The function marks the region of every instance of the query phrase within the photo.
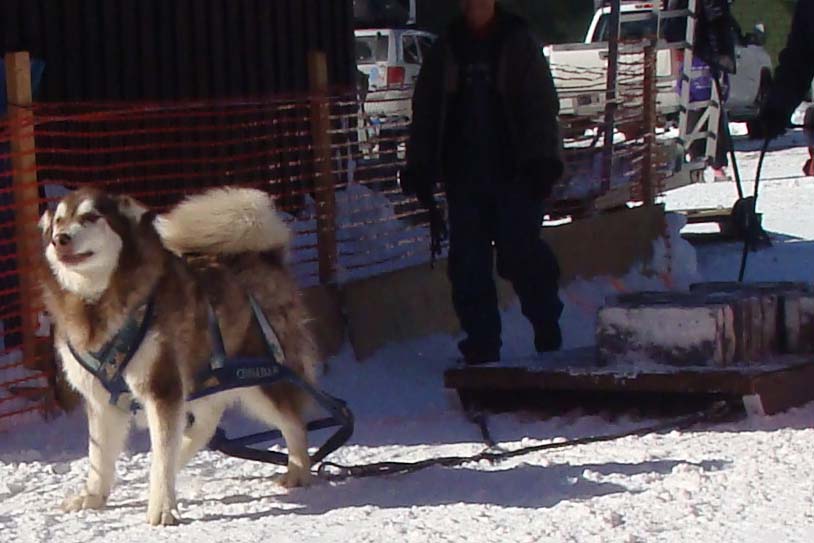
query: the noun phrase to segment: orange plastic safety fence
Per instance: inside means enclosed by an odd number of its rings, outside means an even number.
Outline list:
[[[303,287],[319,282],[321,256],[326,250],[336,254],[335,280],[342,282],[427,261],[430,255],[427,215],[414,199],[403,194],[400,181],[406,158],[410,104],[403,91],[370,92],[362,105],[357,96],[309,96],[177,103],[38,104],[31,107],[33,122],[15,124],[0,119],[0,314],[3,342],[0,346],[0,426],[13,418],[49,408],[54,368],[47,325],[37,337],[36,354],[29,360],[21,354],[22,314],[27,301],[21,298],[20,276],[33,272],[19,255],[18,223],[22,206],[37,206],[37,216],[71,190],[87,186],[118,194],[128,193],[160,213],[187,196],[217,186],[257,187],[270,193],[293,233],[291,265]],[[554,188],[551,215],[584,215],[591,201],[601,194],[603,152],[599,117],[580,130],[570,130],[565,139],[566,176]],[[634,138],[614,145],[614,186],[629,183],[641,161],[642,141]],[[11,138],[34,134],[36,164],[24,171],[11,166],[23,155],[12,152]],[[330,149],[320,149],[312,130],[314,112],[327,104]],[[335,225],[335,247],[326,247],[321,230],[325,198],[335,200],[336,214],[326,223]],[[622,63],[620,81],[631,89],[627,99],[633,100],[640,73]],[[14,196],[22,185],[36,182],[39,201],[21,201]],[[318,157],[329,157],[330,184],[314,182],[326,167]],[[618,118],[632,124],[641,117],[633,111]],[[40,309],[38,300],[27,305]],[[40,240],[27,240],[36,247]]]

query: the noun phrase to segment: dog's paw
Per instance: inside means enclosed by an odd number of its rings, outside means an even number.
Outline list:
[[[167,509],[155,508],[148,508],[147,521],[151,526],[174,526],[179,524],[180,516],[177,511]]]
[[[85,510],[95,510],[102,509],[106,504],[107,498],[106,496],[90,494],[83,492],[74,496],[68,496],[62,501],[61,508],[64,512],[69,513]]]
[[[310,471],[309,471],[294,467],[289,467],[287,472],[277,479],[277,483],[283,487],[289,489],[300,487],[309,487],[313,482],[313,476]]]

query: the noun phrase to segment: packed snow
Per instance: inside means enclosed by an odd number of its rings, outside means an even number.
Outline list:
[[[334,482],[320,481],[310,488],[285,491],[272,482],[279,468],[202,451],[181,474],[178,482],[182,526],[152,529],[145,522],[149,456],[146,434],[134,433],[129,452],[118,463],[119,482],[106,509],[65,515],[57,508],[64,495],[82,485],[86,472],[86,428],[81,411],[51,422],[29,422],[0,434],[0,542],[15,542],[104,543],[181,541],[302,542],[458,541],[479,542],[814,542],[814,404],[772,417],[758,417],[534,454],[495,464],[468,464],[458,468],[433,468],[411,475]],[[323,387],[348,401],[358,420],[352,441],[332,456],[333,461],[352,464],[389,460],[415,460],[440,455],[469,455],[483,450],[478,429],[465,418],[455,396],[442,387],[442,374],[454,355],[454,338],[440,335],[384,348],[364,364],[356,362],[348,349],[329,361]],[[759,205],[774,247],[750,256],[749,280],[810,280],[814,264],[814,179],[800,176],[806,154],[801,136],[794,132],[774,144],[766,161]],[[733,280],[737,274],[741,246],[729,243],[700,246],[696,251],[674,233],[682,225],[672,218],[672,239],[656,244],[656,273],[632,270],[626,278],[577,281],[563,290],[566,348],[591,345],[596,310],[604,298],[621,290],[681,288],[696,280]],[[577,411],[542,420],[530,414],[489,416],[489,425],[500,446],[508,449],[584,436],[619,432],[654,423],[629,414],[598,416]],[[736,198],[734,183],[704,183],[676,190],[664,198],[669,209],[730,206]],[[526,356],[531,350],[530,329],[515,306],[504,313],[506,357]],[[740,169],[747,181],[753,177],[759,145],[738,137]]]

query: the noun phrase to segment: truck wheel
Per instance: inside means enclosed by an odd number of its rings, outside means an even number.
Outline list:
[[[762,108],[768,96],[772,83],[772,77],[771,72],[767,70],[763,70],[761,74],[761,79],[757,95],[755,101],[755,107],[758,114]],[[763,128],[756,118],[747,122],[747,129],[749,138],[754,140],[765,139],[765,134]]]

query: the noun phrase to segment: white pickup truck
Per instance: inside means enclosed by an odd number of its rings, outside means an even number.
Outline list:
[[[604,111],[610,12],[610,6],[597,9],[582,43],[549,45],[542,49],[549,62],[560,98],[561,116],[567,120],[594,117]],[[733,29],[736,35],[737,74],[730,76],[730,93],[726,108],[732,121],[750,121],[756,116],[762,99],[770,85],[772,68],[770,56],[763,47],[762,27],[758,26],[755,32],[744,36],[738,28]],[[621,11],[625,19],[620,26],[620,34],[623,39],[633,40],[647,36],[661,34],[659,14],[660,2],[622,2]],[[666,116],[677,113],[680,101],[675,87],[678,70],[676,52],[668,49],[660,49],[657,53],[657,111]],[[634,56],[624,62],[640,60],[642,55]]]

